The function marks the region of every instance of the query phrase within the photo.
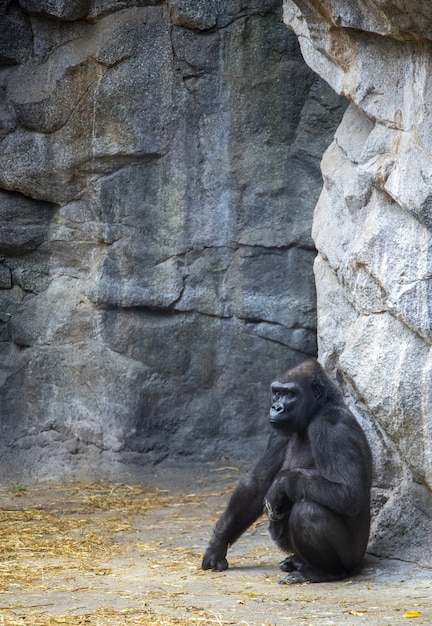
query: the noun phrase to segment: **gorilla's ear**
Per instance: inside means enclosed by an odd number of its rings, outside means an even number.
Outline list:
[[[312,391],[314,395],[318,401],[325,401],[327,393],[327,389],[325,381],[320,375],[314,377],[311,384]]]

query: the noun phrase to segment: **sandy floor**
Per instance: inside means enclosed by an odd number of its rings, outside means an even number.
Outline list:
[[[159,469],[142,490],[123,485],[77,484],[4,487],[0,492],[0,525],[2,545],[0,549],[0,624],[28,624],[32,626],[61,624],[104,625],[131,624],[152,626],[184,624],[316,625],[365,624],[382,626],[407,623],[410,619],[416,624],[432,624],[432,571],[397,561],[384,561],[368,556],[358,577],[336,583],[288,586],[277,584],[281,577],[277,565],[283,556],[269,539],[264,518],[232,548],[229,555],[230,569],[223,573],[202,572],[200,561],[213,525],[239,475],[235,468],[219,468],[203,479],[203,472],[165,467]]]

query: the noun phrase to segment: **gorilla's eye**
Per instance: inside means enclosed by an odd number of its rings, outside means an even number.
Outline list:
[[[286,393],[286,397],[289,398],[293,398],[295,394],[294,393],[293,391],[287,391]]]
[[[279,391],[274,391],[273,394],[273,399],[275,400],[279,400],[281,397],[281,392]]]

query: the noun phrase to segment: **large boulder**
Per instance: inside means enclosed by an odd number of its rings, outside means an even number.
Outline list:
[[[304,57],[310,66],[351,103],[322,162],[324,186],[314,214],[313,235],[319,253],[315,266],[318,300],[318,332],[320,361],[337,375],[346,391],[348,401],[369,434],[375,458],[374,519],[371,551],[429,564],[432,550],[432,457],[431,453],[432,413],[431,403],[432,363],[431,346],[432,258],[431,165],[432,115],[429,103],[432,97],[431,10],[427,2],[344,2],[326,0],[318,11],[316,2],[285,1],[285,20],[299,36]]]

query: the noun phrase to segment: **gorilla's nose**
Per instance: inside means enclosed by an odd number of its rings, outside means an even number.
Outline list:
[[[271,408],[276,412],[278,413],[282,413],[284,409],[283,405],[280,403],[274,403]]]

